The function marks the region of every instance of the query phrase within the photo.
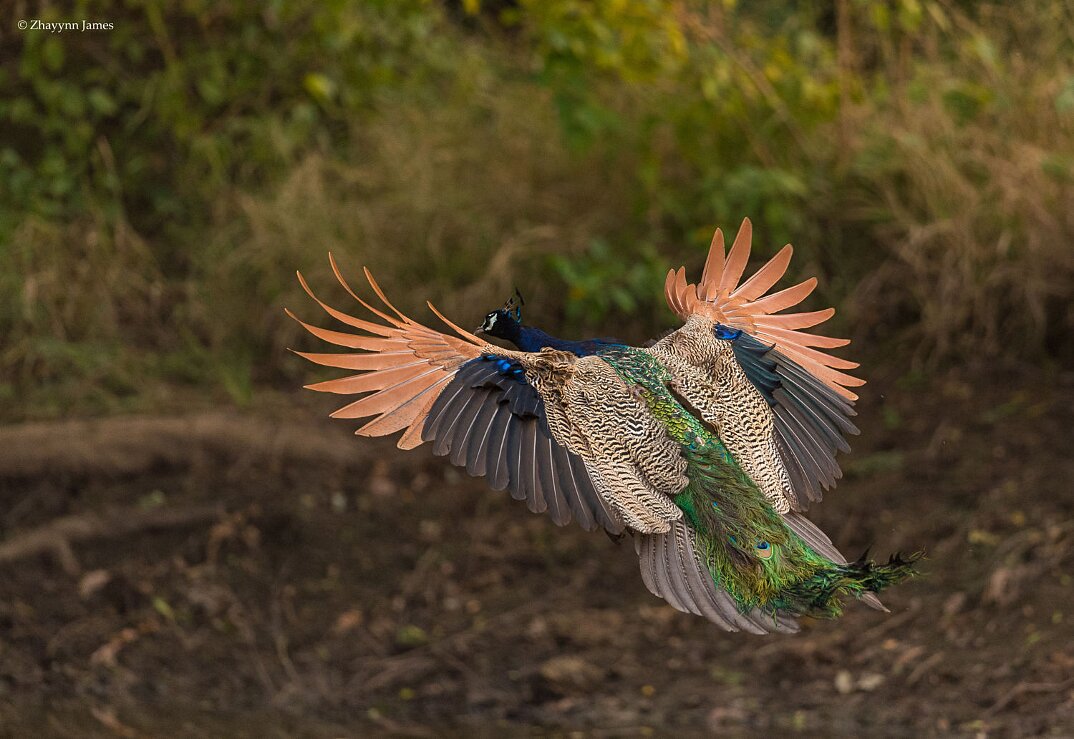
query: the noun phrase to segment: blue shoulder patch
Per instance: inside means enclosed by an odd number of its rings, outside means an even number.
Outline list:
[[[716,338],[723,340],[734,340],[739,338],[743,333],[741,330],[732,328],[718,323],[714,331]]]
[[[490,353],[482,354],[480,359],[485,361],[494,363],[498,373],[503,376],[512,378],[522,382],[526,382],[523,367],[515,361]]]

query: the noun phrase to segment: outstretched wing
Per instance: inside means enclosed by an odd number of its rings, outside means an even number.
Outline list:
[[[849,344],[849,340],[821,336],[800,331],[818,325],[834,316],[834,308],[804,313],[776,314],[801,303],[816,287],[817,279],[813,278],[770,295],[765,295],[785,274],[794,249],[789,243],[751,277],[739,285],[750,256],[753,225],[748,218],[743,221],[730,253],[725,256],[724,237],[720,228],[715,232],[700,282],[696,285],[686,283],[684,267],[669,271],[665,284],[665,296],[670,308],[684,321],[692,315],[704,316],[717,323],[744,331],[773,346],[780,354],[797,363],[806,371],[821,380],[849,402],[858,398],[849,388],[863,385],[865,381],[840,371],[857,368],[857,363],[835,357],[818,350],[836,348]]]
[[[357,371],[355,375],[306,386],[313,390],[347,395],[365,394],[331,414],[337,418],[372,418],[355,432],[364,436],[384,436],[403,430],[397,446],[407,450],[429,441],[436,455],[445,456],[474,476],[485,476],[494,490],[506,489],[535,512],[547,512],[554,522],[564,526],[573,519],[589,531],[599,527],[618,534],[623,528],[615,511],[598,493],[585,462],[554,439],[548,426],[543,401],[516,363],[495,353],[499,350],[449,322],[430,303],[430,308],[458,334],[458,338],[431,329],[408,318],[392,305],[367,270],[364,275],[391,315],[368,304],[351,289],[332,259],[335,276],[351,296],[380,321],[363,320],[336,310],[316,297],[300,273],[298,277],[304,289],[329,315],[357,331],[345,332],[327,330],[303,322],[288,311],[308,331],[324,341],[359,352],[325,354],[295,352],[316,364]]]
[[[749,381],[759,390],[774,414],[773,432],[780,458],[785,466],[796,509],[805,509],[810,501],[820,501],[824,491],[833,487],[842,474],[836,459],[837,453],[851,451],[845,436],[858,434],[859,430],[851,420],[856,414],[853,404],[816,377],[769,345],[745,332],[731,340],[732,353]]]
[[[842,476],[834,455],[850,450],[845,437],[858,432],[852,421],[855,395],[850,389],[865,382],[844,372],[858,365],[819,350],[845,346],[850,341],[800,331],[820,324],[834,314],[833,308],[805,313],[776,314],[802,302],[817,285],[815,277],[771,295],[765,295],[785,273],[794,250],[789,244],[741,285],[751,248],[752,225],[745,219],[729,254],[725,256],[723,232],[716,230],[700,283],[687,284],[684,268],[669,272],[665,287],[667,302],[686,324],[652,347],[671,367],[687,400],[713,425],[741,465],[779,511],[804,509]]]
[[[548,426],[543,400],[522,374],[511,369],[505,358],[491,354],[484,354],[460,367],[454,378],[431,406],[422,433],[422,439],[432,442],[434,455],[447,456],[453,464],[465,468],[470,475],[485,477],[493,490],[507,489],[516,500],[525,500],[531,512],[546,512],[557,525],[565,525],[573,519],[588,531],[601,527],[616,535],[623,529],[620,518],[598,492],[586,463],[555,440]]]

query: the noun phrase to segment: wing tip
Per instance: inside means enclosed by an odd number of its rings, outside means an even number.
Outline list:
[[[467,341],[479,347],[486,345],[477,336],[463,329],[450,320],[439,311],[432,302],[427,300],[426,304],[431,311],[443,322],[453,330],[461,337]]]
[[[871,608],[886,613],[891,613],[890,609],[883,604],[875,593],[869,592],[865,592],[858,599]]]

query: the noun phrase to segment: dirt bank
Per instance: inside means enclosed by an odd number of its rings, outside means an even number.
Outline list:
[[[571,729],[598,735],[718,730],[731,735],[780,730],[816,735],[1073,735],[1074,731],[1074,458],[1068,447],[1074,420],[1074,379],[1067,375],[951,377],[915,388],[874,381],[863,400],[862,436],[846,463],[846,480],[811,515],[847,552],[928,549],[927,577],[890,592],[888,616],[855,606],[838,622],[808,622],[797,636],[761,638],[724,632],[666,607],[644,591],[630,544],[552,524],[420,450],[404,455],[387,443],[353,439],[346,423],[315,422],[305,413],[264,416],[228,412],[179,418],[36,424],[0,428],[0,724],[9,735],[340,736],[379,730],[407,735]]]

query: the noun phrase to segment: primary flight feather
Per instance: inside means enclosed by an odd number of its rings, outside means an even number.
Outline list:
[[[793,249],[788,245],[743,283],[749,257],[752,228],[746,219],[728,255],[717,229],[700,282],[688,285],[684,269],[670,271],[664,288],[668,304],[684,324],[647,348],[633,347],[608,339],[562,340],[521,322],[521,295],[486,316],[479,333],[507,340],[516,348],[503,348],[457,326],[428,305],[455,335],[424,327],[395,308],[366,269],[365,276],[384,309],[374,307],[357,295],[331,260],[336,279],[371,316],[359,319],[321,302],[299,274],[302,287],[328,314],[353,330],[331,331],[298,321],[318,339],[358,352],[298,354],[317,364],[351,370],[357,374],[307,386],[316,391],[363,396],[334,412],[333,417],[370,419],[356,433],[378,437],[401,431],[398,446],[406,450],[430,441],[433,451],[550,517],[559,526],[575,520],[586,529],[633,534],[645,586],[679,610],[700,615],[726,629],[761,633],[797,630],[795,616],[834,617],[841,613],[847,595],[883,609],[874,593],[913,574],[912,562],[896,556],[881,565],[865,559],[849,562],[802,512],[841,476],[835,454],[849,449],[844,436],[855,433],[852,389],[865,381],[846,373],[858,365],[823,352],[850,342],[801,331],[823,323],[835,312],[781,313],[801,302],[816,286],[815,278],[769,295],[788,267]]]

